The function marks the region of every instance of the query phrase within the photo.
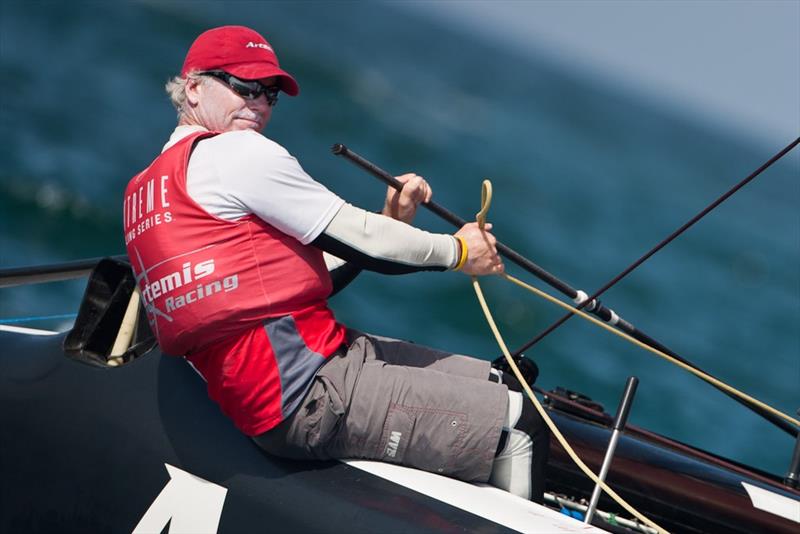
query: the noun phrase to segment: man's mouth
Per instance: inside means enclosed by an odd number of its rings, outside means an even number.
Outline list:
[[[258,118],[254,117],[243,117],[239,116],[241,117],[236,117],[237,120],[240,120],[245,121],[252,124],[254,129],[260,129],[261,127],[261,122]]]

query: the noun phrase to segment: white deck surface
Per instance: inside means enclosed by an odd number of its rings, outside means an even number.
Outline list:
[[[578,533],[606,533],[601,529],[585,524],[558,512],[513,495],[497,488],[486,485],[475,485],[427,472],[386,463],[360,460],[346,460],[344,463],[404,486],[423,494],[520,532],[533,534]]]

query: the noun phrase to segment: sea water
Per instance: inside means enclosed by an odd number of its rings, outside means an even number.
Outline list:
[[[495,197],[489,216],[498,238],[566,282],[591,293],[779,150],[710,126],[681,111],[662,108],[558,63],[519,53],[436,21],[388,6],[365,3],[113,3],[5,2],[0,17],[0,121],[0,268],[124,253],[122,192],[129,178],[153,160],[174,127],[175,116],[162,87],[179,70],[188,45],[200,31],[221,24],[247,23],[265,34],[302,88],[299,98],[281,96],[266,134],[288,148],[310,174],[347,200],[368,209],[380,209],[385,188],[364,172],[329,153],[332,143],[343,143],[393,173],[416,172],[428,178],[438,202],[469,220],[479,208],[481,180],[491,178]],[[800,161],[796,153],[777,164],[605,294],[603,301],[646,333],[718,377],[791,415],[800,403]],[[641,380],[630,422],[725,456],[784,474],[794,441],[699,379],[579,319],[572,319],[529,352],[541,369],[539,387],[563,386],[584,393],[613,411],[629,374]],[[330,303],[342,322],[361,329],[490,359],[500,354],[465,276],[459,274],[425,273],[390,278],[366,272]],[[484,279],[483,288],[509,346],[517,348],[560,316],[563,311],[498,279]],[[0,290],[0,319],[75,313],[84,284],[80,281]],[[434,232],[454,231],[431,214],[421,213],[415,223]],[[68,329],[70,322],[30,320],[24,325]],[[555,292],[509,263],[508,272]]]

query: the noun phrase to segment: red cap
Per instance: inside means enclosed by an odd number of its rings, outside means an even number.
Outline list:
[[[188,51],[181,73],[184,78],[189,71],[222,70],[234,76],[248,80],[254,80],[277,76],[279,81],[280,89],[290,96],[296,96],[299,92],[298,84],[291,76],[280,68],[277,57],[270,44],[258,32],[243,26],[223,26],[208,30],[199,35]]]

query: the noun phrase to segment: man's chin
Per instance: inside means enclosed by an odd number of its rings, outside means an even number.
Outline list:
[[[260,122],[252,120],[246,119],[236,119],[234,123],[234,130],[253,130],[259,132],[265,127]]]

